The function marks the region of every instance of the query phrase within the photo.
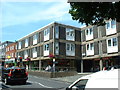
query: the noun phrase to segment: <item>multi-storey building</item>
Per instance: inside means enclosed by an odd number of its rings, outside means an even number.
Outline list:
[[[120,65],[120,23],[119,23],[114,20],[108,20],[110,21],[106,21],[106,25],[104,26],[90,26],[82,28],[81,29],[81,34],[82,50],[82,57],[81,66],[83,67],[82,70],[85,71],[91,71],[89,70],[99,68],[101,71],[103,67],[106,67],[116,65]]]
[[[81,39],[80,37],[81,33],[80,28],[79,28],[72,26],[62,24],[55,22],[54,22],[30,34],[18,40],[17,46],[17,57],[23,57],[24,64],[25,63],[27,63],[28,57],[30,58],[31,62],[29,66],[32,68],[39,68],[39,70],[40,70],[48,66],[49,65],[55,64],[56,65],[56,69],[59,71],[64,69],[65,70],[69,70],[70,68],[74,69],[78,68],[75,66],[79,66],[78,63],[81,59],[81,50],[80,43]]]
[[[12,43],[14,43],[10,41],[6,41],[0,44],[0,60],[1,62],[5,60],[6,56],[6,46]]]
[[[6,47],[6,59],[15,59],[16,57],[16,49],[17,45],[16,47],[17,43],[16,42],[14,43],[12,43],[7,46]]]
[[[0,44],[0,59],[5,59],[6,55],[6,46],[14,42],[9,41],[6,41]]]

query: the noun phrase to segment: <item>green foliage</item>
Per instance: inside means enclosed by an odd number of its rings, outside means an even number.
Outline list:
[[[114,20],[116,19],[117,22],[120,22],[120,2],[114,2],[116,3],[108,2],[71,2],[70,4],[71,8],[70,8],[69,12],[71,15],[73,20],[77,20],[80,24],[80,22],[82,23],[86,23],[86,25],[96,25],[100,26],[101,25],[105,25],[105,20],[113,19]]]

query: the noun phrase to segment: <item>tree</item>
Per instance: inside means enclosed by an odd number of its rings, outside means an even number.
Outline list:
[[[95,25],[99,26],[101,25],[105,25],[105,21],[110,19],[115,20],[118,22],[120,22],[120,2],[114,2],[116,3],[108,2],[70,2],[70,4],[71,8],[70,8],[69,12],[71,15],[73,20],[77,20],[80,24],[81,21],[81,23],[85,23],[87,25]]]

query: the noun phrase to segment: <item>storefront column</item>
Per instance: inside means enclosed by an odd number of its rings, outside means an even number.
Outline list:
[[[55,58],[53,58],[53,65],[52,69],[53,67],[53,72],[55,72],[55,65],[56,61],[55,63]]]
[[[39,60],[39,71],[41,71],[41,60]]]
[[[100,60],[99,64],[100,66],[100,71],[103,70],[103,60]]]
[[[83,73],[83,60],[81,60],[81,73]]]

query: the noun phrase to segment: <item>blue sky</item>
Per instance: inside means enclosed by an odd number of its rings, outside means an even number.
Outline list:
[[[29,34],[34,31],[35,31],[44,26],[52,22],[56,21],[64,24],[71,25],[79,27],[82,25],[76,21],[73,21],[71,16],[68,12],[70,8],[70,6],[68,2],[67,4],[67,0],[62,0],[58,2],[58,1],[51,0],[47,1],[43,0],[44,1],[36,0],[38,1],[32,0],[34,1],[27,0],[26,2],[21,0],[22,1],[16,0],[18,1],[13,0],[8,2],[9,1],[5,0],[0,3],[1,5],[0,9],[2,14],[2,16],[0,16],[0,22],[2,27],[0,27],[0,31],[1,31],[0,35],[2,35],[2,42],[7,41],[13,41],[18,40],[23,37]]]

